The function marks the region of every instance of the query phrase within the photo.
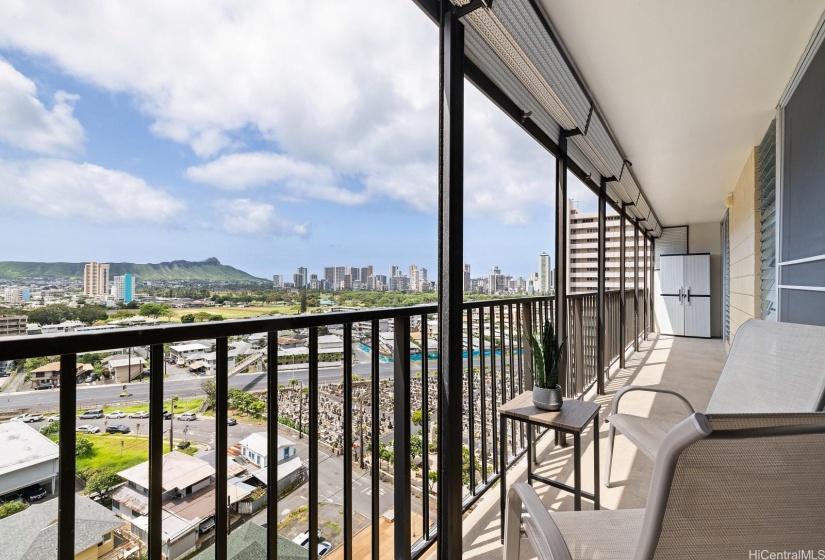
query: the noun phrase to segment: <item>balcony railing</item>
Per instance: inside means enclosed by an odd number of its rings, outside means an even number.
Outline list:
[[[341,386],[340,447],[343,451],[343,558],[353,558],[353,425],[357,408],[354,400],[353,347],[357,337],[370,349],[369,417],[365,438],[372,444],[375,458],[381,434],[382,373],[391,374],[393,433],[394,557],[420,558],[435,541],[438,529],[431,513],[436,493],[461,492],[465,510],[478,500],[525,451],[527,432],[511,427],[504,466],[499,460],[498,406],[532,386],[525,332],[542,329],[547,320],[553,321],[556,302],[552,296],[464,302],[464,441],[468,457],[463,488],[440,488],[429,480],[431,445],[439,440],[428,419],[436,417],[438,402],[438,348],[432,348],[428,321],[438,313],[436,304],[398,308],[123,329],[92,333],[65,333],[0,340],[0,360],[59,355],[61,365],[60,422],[59,545],[59,560],[74,558],[75,432],[74,418],[77,411],[76,354],[140,346],[149,346],[150,377],[148,550],[150,559],[162,558],[162,478],[164,385],[160,372],[164,370],[164,345],[189,340],[215,339],[216,355],[216,433],[215,558],[226,558],[229,521],[227,502],[227,462],[219,458],[228,446],[228,339],[266,332],[267,419],[281,418],[279,407],[278,346],[278,333],[297,330],[308,331],[308,422],[298,428],[307,432],[309,558],[317,558],[319,522],[319,450],[323,442],[319,398],[327,386],[319,384],[319,329],[340,326],[344,343]],[[569,295],[567,365],[562,382],[567,398],[579,397],[595,384],[599,376],[597,345],[597,294],[587,293]],[[644,330],[644,294],[625,291],[626,321],[620,324],[620,292],[605,293],[605,366],[612,364]],[[421,500],[422,533],[413,541],[411,505],[414,500],[411,467],[412,412],[421,409],[421,471],[415,485]],[[381,464],[373,459],[369,479],[372,558],[389,543],[379,543]],[[392,353],[382,356],[381,321],[393,321]],[[270,490],[266,517],[268,528],[278,527],[278,495]],[[277,457],[278,422],[267,422],[268,457]],[[267,471],[271,489],[277,487],[278,461],[269,461]],[[275,550],[277,535],[268,531],[268,549]],[[411,339],[411,322],[421,328]]]

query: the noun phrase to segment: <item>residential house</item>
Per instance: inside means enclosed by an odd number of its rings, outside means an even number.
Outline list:
[[[127,383],[140,376],[143,372],[146,366],[146,361],[141,357],[135,356],[124,358],[109,359],[108,364],[109,370],[114,380],[118,383]]]
[[[43,503],[30,505],[27,509],[0,520],[0,560],[46,560],[57,559],[58,531],[58,500],[51,500]],[[83,496],[75,496],[74,560],[96,560],[113,551],[115,544],[114,531],[123,525],[123,521],[106,508]]]
[[[294,442],[284,437],[279,435],[278,439],[277,462],[276,466],[278,475],[277,490],[279,494],[299,482],[303,476],[303,466],[297,452],[297,448]],[[268,486],[268,473],[267,468],[269,461],[267,444],[268,440],[266,432],[256,432],[248,436],[239,442],[241,449],[241,456],[259,468],[251,472],[253,476]]]
[[[29,372],[31,386],[36,387],[43,384],[51,384],[57,387],[60,383],[60,362],[56,361],[37,368]],[[94,368],[91,364],[77,363],[77,379],[81,380],[90,374],[94,372]]]
[[[194,551],[198,540],[198,530],[201,524],[214,514],[214,481],[215,469],[204,460],[174,451],[163,456],[163,484],[162,488],[164,549],[167,560],[172,560]],[[117,473],[127,482],[112,494],[112,510],[131,524],[131,532],[145,543],[148,543],[148,504],[149,470],[148,461]]]
[[[201,354],[210,350],[210,348],[203,344],[195,342],[195,343],[182,344],[178,345],[172,345],[170,348],[172,356],[175,357],[179,364],[184,363],[190,360],[192,355],[197,354]]]
[[[267,530],[253,522],[248,522],[236,529],[228,536],[226,560],[265,560],[269,557],[266,553],[267,549]],[[277,538],[277,559],[282,560],[305,560],[309,555],[308,550],[280,535]],[[213,560],[215,556],[214,546],[211,546],[190,559],[193,560]]]
[[[55,492],[59,468],[58,462],[59,452],[58,445],[27,424],[20,422],[7,422],[0,425],[0,491],[0,495],[18,491],[34,484],[41,484],[48,492]]]

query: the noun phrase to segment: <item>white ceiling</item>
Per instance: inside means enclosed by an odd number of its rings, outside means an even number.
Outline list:
[[[539,0],[613,131],[663,226],[719,221],[725,215],[724,196],[732,191],[753,146],[759,144],[774,114],[775,107],[825,8],[825,0]]]

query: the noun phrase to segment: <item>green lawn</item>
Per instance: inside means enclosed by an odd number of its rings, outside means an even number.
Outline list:
[[[227,319],[234,319],[254,317],[273,314],[273,313],[293,315],[299,312],[299,306],[255,306],[242,308],[234,307],[213,307],[191,308],[175,308],[171,310],[171,319],[175,322],[180,322],[180,317],[187,314],[196,314],[200,312],[206,312],[215,315],[220,315]]]
[[[203,400],[202,398],[194,398],[192,399],[181,399],[175,402],[173,413],[177,414],[188,411],[199,411]],[[127,415],[134,412],[142,411],[149,412],[149,403],[144,404],[117,406],[108,406],[103,408],[104,414],[107,414],[112,411],[117,410],[123,411]],[[166,400],[163,405],[166,410],[169,410],[170,401]],[[79,410],[77,414],[82,414],[83,410]]]
[[[110,468],[117,472],[147,461],[149,457],[149,442],[148,437],[139,435],[103,434],[95,435],[77,434],[78,438],[88,439],[93,445],[92,451],[88,454],[78,458],[76,464],[78,470],[89,468],[96,469],[103,467]],[[192,455],[199,450],[193,445],[182,452]],[[168,453],[171,449],[167,440],[164,445],[164,453]]]

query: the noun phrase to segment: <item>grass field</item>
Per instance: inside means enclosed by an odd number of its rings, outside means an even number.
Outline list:
[[[177,414],[188,411],[199,411],[203,400],[202,398],[194,398],[192,399],[180,399],[175,402],[173,413]],[[149,412],[149,403],[144,404],[117,406],[108,406],[103,408],[104,415],[115,410],[119,410],[127,414],[140,411]],[[164,409],[169,410],[170,400],[164,401]],[[82,414],[83,410],[79,410],[77,414]]]
[[[77,459],[76,465],[78,470],[89,468],[94,469],[105,467],[118,472],[149,460],[149,442],[148,437],[139,435],[105,434],[94,435],[88,434],[77,434],[78,438],[88,439],[93,445],[92,451],[86,455]],[[193,445],[182,452],[192,455],[199,450]],[[168,453],[171,449],[167,440],[164,444],[164,453]]]
[[[254,317],[276,313],[290,315],[297,314],[299,310],[298,306],[259,306],[242,308],[234,307],[213,307],[191,308],[176,308],[171,310],[171,319],[175,322],[180,322],[180,317],[187,314],[196,314],[200,312],[206,312],[215,315],[221,315],[226,319],[236,319]]]

